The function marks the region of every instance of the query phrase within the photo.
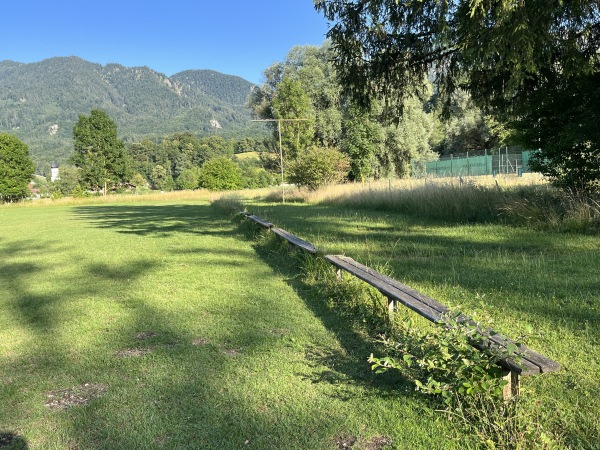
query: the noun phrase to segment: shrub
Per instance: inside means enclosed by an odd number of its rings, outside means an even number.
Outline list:
[[[303,153],[299,154],[297,158],[288,165],[288,179],[299,186],[305,186],[311,190],[315,190],[324,185],[340,182],[346,178],[350,165],[346,156],[336,149],[316,147],[313,147]]]
[[[198,189],[200,182],[200,168],[196,167],[183,170],[177,179],[176,184],[177,189],[184,190],[189,190]]]
[[[242,173],[240,168],[232,161],[225,157],[221,157],[209,161],[204,164],[200,170],[199,175],[199,180],[200,186],[212,191],[241,189],[242,185]]]

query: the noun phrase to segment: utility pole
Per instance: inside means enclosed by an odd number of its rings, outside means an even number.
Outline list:
[[[256,119],[251,122],[277,122],[277,126],[279,141],[280,164],[281,170],[281,175],[282,197],[282,203],[285,203],[284,173],[284,171],[282,145],[281,126],[281,122],[307,121],[310,119],[296,118],[298,119]]]

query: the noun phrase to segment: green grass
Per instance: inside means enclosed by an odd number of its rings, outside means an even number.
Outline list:
[[[0,209],[0,446],[11,440],[10,448],[99,448],[336,449],[355,440],[354,449],[393,448],[464,448],[470,437],[462,424],[435,410],[440,405],[415,391],[411,381],[394,374],[373,375],[366,361],[371,352],[380,350],[367,333],[361,317],[353,317],[347,309],[328,300],[319,282],[302,276],[311,261],[289,252],[272,236],[254,233],[252,225],[241,225],[205,200],[171,199],[151,202],[63,205],[33,208],[13,207]],[[523,334],[530,323],[540,334],[527,345],[563,364],[561,372],[522,379],[522,401],[531,423],[537,423],[558,448],[598,448],[600,403],[600,276],[600,241],[599,236],[545,232],[501,225],[447,225],[438,221],[414,219],[395,212],[306,204],[278,204],[246,200],[248,209],[332,253],[343,253],[381,270],[444,303],[462,306],[467,313],[484,308],[494,319],[496,327],[513,338]],[[87,403],[64,410],[47,408],[48,395],[60,396],[64,389],[83,388],[86,382],[105,392]]]
[[[326,253],[348,255],[359,261],[380,269],[408,285],[448,305],[461,307],[468,314],[484,311],[490,315],[496,328],[514,338],[525,335],[529,323],[537,333],[526,341],[530,347],[562,364],[561,372],[522,379],[522,402],[531,415],[529,419],[539,424],[555,444],[569,448],[599,448],[600,425],[597,420],[600,410],[600,278],[600,236],[547,232],[495,224],[459,225],[408,217],[392,211],[377,211],[333,206],[250,202],[246,205],[248,210],[310,241]]]
[[[161,202],[1,209],[0,216],[0,444],[7,448],[64,449],[179,448],[335,449],[356,438],[355,448],[371,448],[391,440],[391,448],[460,448],[461,444],[446,437],[460,435],[460,427],[433,411],[429,400],[415,394],[408,382],[391,376],[374,376],[366,363],[372,344],[352,323],[329,308],[318,290],[302,281],[293,265],[284,265],[273,252],[249,236],[234,222],[206,201]],[[88,402],[62,410],[47,407],[51,394],[60,399],[66,389],[76,388],[84,398],[87,383],[102,393]],[[305,207],[303,214],[319,213]]]

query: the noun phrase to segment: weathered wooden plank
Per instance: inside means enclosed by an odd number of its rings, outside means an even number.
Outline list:
[[[435,322],[439,322],[449,310],[446,306],[391,278],[355,261],[351,258],[343,256],[326,255],[325,259],[339,269],[345,270],[376,288],[390,300],[396,300],[429,320]],[[512,372],[523,376],[555,371],[561,368],[559,364],[533,351],[521,344],[518,351],[520,360],[518,364],[512,357],[498,362]],[[488,339],[486,346],[474,345],[479,348],[506,349],[508,345],[516,343],[505,336],[497,334],[490,329],[480,329],[473,320],[462,315],[456,319],[474,326],[480,334]]]
[[[249,215],[248,218],[252,220],[258,224],[268,229],[272,228],[274,225],[271,223],[264,220],[257,216],[253,215]]]
[[[280,237],[286,240],[293,245],[297,246],[310,253],[314,254],[318,253],[317,252],[316,248],[310,243],[280,228],[272,227],[271,231]]]
[[[329,262],[339,268],[345,270],[376,288],[384,295],[389,298],[394,298],[407,307],[413,310],[431,321],[436,322],[442,319],[442,313],[433,306],[427,304],[419,299],[409,295],[377,277],[379,273],[373,270],[363,270],[360,264],[350,258],[330,255],[323,257]]]
[[[274,226],[273,224],[267,221],[266,221],[255,215],[247,212],[241,212],[242,215],[260,225],[268,229],[269,229]]]

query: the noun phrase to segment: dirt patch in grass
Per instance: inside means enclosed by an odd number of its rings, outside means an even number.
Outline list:
[[[340,450],[352,448],[356,445],[359,448],[365,450],[383,450],[389,446],[392,442],[391,438],[380,436],[375,436],[367,440],[363,438],[358,438],[352,435],[342,434],[334,439],[335,444],[335,448]]]
[[[47,394],[48,399],[44,406],[54,410],[66,409],[70,407],[83,405],[88,403],[90,401],[103,395],[109,386],[99,383],[85,383],[85,384],[68,389],[64,389],[52,391]]]
[[[157,333],[150,331],[145,331],[138,333],[136,336],[137,339],[144,340],[152,337],[156,337],[157,335]]]
[[[351,448],[356,444],[357,440],[358,439],[354,436],[344,434],[339,436],[335,438],[335,444],[337,449],[341,450]]]
[[[152,350],[147,348],[146,349],[132,348],[134,349],[129,349],[121,350],[115,353],[115,357],[116,356],[120,358],[139,357],[147,354],[152,352]]]
[[[223,351],[226,355],[231,356],[238,356],[242,353],[240,349],[223,349]]]
[[[206,339],[202,338],[197,338],[192,341],[192,345],[199,346],[203,346],[208,344],[210,342]]]
[[[360,447],[366,450],[382,450],[389,446],[392,442],[391,438],[386,437],[382,436],[376,436],[368,440]]]

